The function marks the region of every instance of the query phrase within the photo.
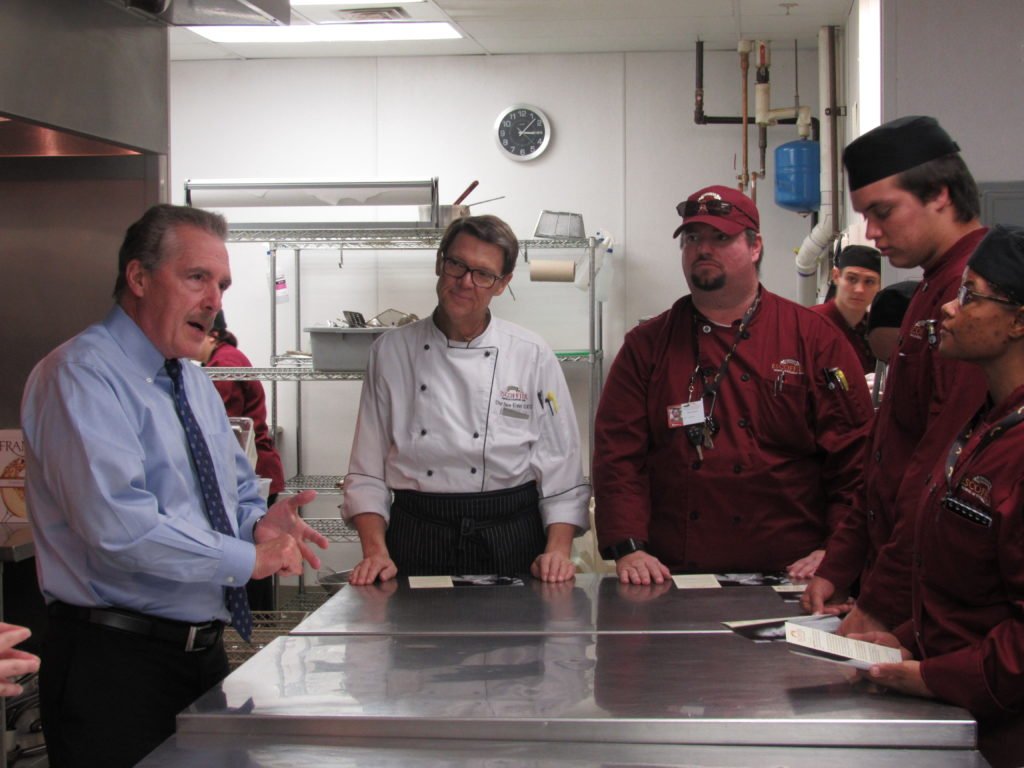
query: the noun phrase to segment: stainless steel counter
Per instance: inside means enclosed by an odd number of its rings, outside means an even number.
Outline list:
[[[988,765],[976,750],[976,724],[965,711],[936,702],[899,695],[849,681],[849,669],[795,655],[782,643],[756,643],[725,630],[720,621],[795,615],[797,608],[765,586],[682,591],[674,587],[625,588],[612,579],[583,574],[570,584],[411,590],[405,581],[359,588],[347,586],[289,635],[278,637],[178,717],[178,733],[140,764],[146,768],[202,768],[232,764],[266,767],[301,764],[305,766],[504,768],[671,765],[734,768],[750,766],[903,768],[909,765],[978,768]]]
[[[383,634],[392,635],[492,635],[602,633],[688,633],[729,632],[720,622],[728,620],[760,619],[799,615],[799,605],[786,601],[769,587],[728,587],[716,589],[677,589],[672,582],[647,586],[621,585],[616,579],[581,573],[574,582],[549,585],[531,579],[523,586],[474,586],[434,589],[410,589],[407,578],[363,587],[346,586],[293,630],[292,634],[311,635]]]
[[[796,656],[780,643],[757,644],[733,634],[585,634],[537,635],[415,636],[411,635],[291,636],[277,639],[178,717],[178,734],[204,734],[360,738],[421,738],[688,744],[972,749],[975,743],[975,723],[963,710],[926,700],[875,692],[847,681],[845,668]]]
[[[681,766],[685,768],[749,768],[753,766],[785,766],[789,768],[906,768],[911,765],[932,768],[985,768],[988,764],[977,752],[961,750],[883,750],[859,749],[639,744],[520,742],[424,739],[368,741],[319,738],[292,739],[249,736],[243,740],[220,737],[180,735],[172,738],[140,764],[139,768],[222,768],[229,765],[256,768],[442,768],[650,768],[654,766]]]

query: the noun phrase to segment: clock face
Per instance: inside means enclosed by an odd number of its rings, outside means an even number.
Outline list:
[[[539,109],[526,105],[516,105],[505,110],[500,114],[495,125],[495,137],[499,147],[513,160],[522,161],[534,159],[545,151],[550,141],[552,129],[546,115]]]

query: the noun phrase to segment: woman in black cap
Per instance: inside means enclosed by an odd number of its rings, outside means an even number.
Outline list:
[[[913,617],[890,633],[869,633],[855,637],[902,648],[904,663],[872,666],[868,674],[873,681],[911,694],[939,698],[968,709],[981,723],[980,749],[993,765],[1021,765],[1024,758],[1024,473],[1020,470],[1024,462],[1024,227],[994,227],[968,261],[957,298],[943,306],[939,354],[979,365],[988,383],[989,398],[947,449],[931,473],[917,513],[913,575]]]

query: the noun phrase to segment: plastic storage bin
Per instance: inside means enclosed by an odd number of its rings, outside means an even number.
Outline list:
[[[348,327],[312,327],[304,329],[310,334],[312,350],[312,364],[315,369],[331,371],[364,371],[367,366],[370,348],[376,338],[391,328],[383,327],[353,328]]]

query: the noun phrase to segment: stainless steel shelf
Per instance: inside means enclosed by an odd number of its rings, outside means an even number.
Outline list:
[[[412,250],[437,249],[445,230],[439,229],[397,228],[377,229],[320,227],[307,229],[293,228],[271,229],[230,229],[228,242],[256,242],[269,244],[271,248],[302,249],[331,249],[374,250],[378,249],[397,250],[407,249]],[[588,246],[588,238],[537,238],[519,241],[523,252],[528,254],[530,250],[542,250],[584,248]]]
[[[346,543],[359,541],[359,537],[356,530],[348,526],[346,522],[340,518],[304,518],[304,521],[312,528],[326,537],[329,541]]]
[[[217,367],[203,369],[211,380],[218,381],[228,380],[233,381],[361,381],[365,376],[365,371],[332,371],[313,368],[311,362],[303,360],[296,362],[279,363],[272,367],[251,368]],[[556,351],[556,357],[560,363],[587,363],[592,364],[602,357],[600,352],[595,353],[568,351]]]
[[[314,611],[321,607],[327,600],[331,596],[317,585],[314,589],[305,588],[304,591],[299,592],[286,599],[281,607],[282,612],[310,611]]]
[[[315,490],[321,493],[336,494],[342,493],[341,485],[345,475],[296,475],[286,480],[285,487],[285,492],[295,492],[303,490]]]
[[[364,371],[332,371],[320,370],[305,366],[283,366],[266,368],[234,368],[224,367],[204,369],[212,380],[259,381],[361,381],[364,377]]]

